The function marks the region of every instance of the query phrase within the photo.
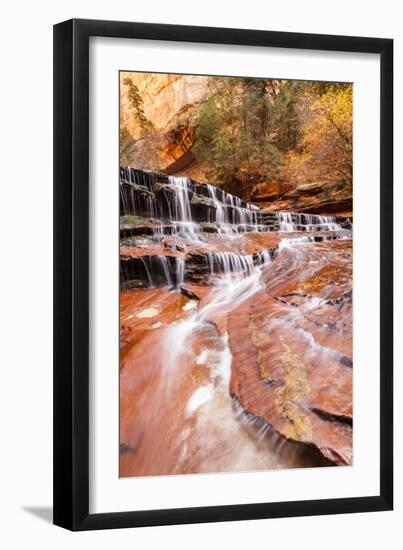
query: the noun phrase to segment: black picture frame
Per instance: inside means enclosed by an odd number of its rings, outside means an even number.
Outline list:
[[[224,521],[391,510],[393,506],[393,241],[393,43],[392,39],[320,35],[265,31],[74,19],[54,25],[54,524],[72,530],[84,530]],[[351,498],[248,504],[94,514],[89,513],[89,218],[89,39],[93,36],[236,45],[369,53],[380,54],[381,111],[380,134],[380,200],[381,230],[380,289],[380,490],[378,495]]]

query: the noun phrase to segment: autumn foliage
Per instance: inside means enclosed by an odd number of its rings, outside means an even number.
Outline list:
[[[296,148],[287,152],[282,169],[282,175],[298,184],[309,183],[313,181],[336,182],[341,182],[348,186],[352,186],[352,85],[330,85],[323,94],[314,89],[308,89],[301,94],[298,103],[298,113],[301,129],[301,137]]]
[[[200,77],[207,85],[204,97],[188,104],[180,100],[177,113],[172,104],[172,114],[163,130],[149,118],[159,110],[159,97],[155,98],[155,103],[150,110],[150,93],[148,92],[148,109],[144,106],[145,89],[140,90],[130,77],[122,79],[122,88],[126,93],[126,106],[121,110],[120,133],[120,156],[121,162],[152,170],[178,169],[174,162],[182,155],[188,164],[194,161],[199,168],[198,178],[221,186],[226,190],[248,199],[261,195],[272,199],[305,184],[318,183],[329,189],[334,186],[345,198],[352,198],[352,126],[353,86],[349,83],[334,83],[237,77]],[[127,129],[127,119],[131,120],[137,130],[134,134]],[[188,96],[185,89],[174,92]],[[165,89],[161,84],[157,90]],[[177,149],[180,153],[170,154]]]
[[[352,186],[352,84],[319,83],[239,78],[218,78],[211,81],[210,93],[200,107],[194,154],[210,167],[208,175],[212,181],[223,184],[229,191],[233,186],[242,190],[243,194],[253,193],[253,189],[278,182],[294,186],[314,182],[333,183],[347,187]]]

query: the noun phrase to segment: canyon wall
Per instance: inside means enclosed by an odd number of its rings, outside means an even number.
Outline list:
[[[194,143],[198,106],[207,93],[208,77],[186,75],[121,72],[120,77],[120,126],[126,137],[127,143],[127,148],[124,153],[129,164],[142,169],[158,169],[170,174],[180,175],[183,171],[186,175],[203,179],[203,168],[196,160],[191,150]],[[145,117],[152,123],[152,130],[148,132],[143,132],[130,104],[129,95],[129,87],[125,82],[128,78],[137,88],[143,102],[142,106]]]

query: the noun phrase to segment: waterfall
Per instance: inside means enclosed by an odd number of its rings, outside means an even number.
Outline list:
[[[243,233],[287,232],[310,233],[309,237],[298,237],[299,242],[315,242],[327,239],[350,237],[352,232],[341,227],[334,216],[330,216],[293,212],[272,212],[262,211],[254,205],[243,201],[238,197],[214,185],[199,183],[187,177],[179,177],[144,171],[122,166],[120,172],[121,237],[126,238],[128,246],[143,246],[145,254],[123,259],[121,269],[121,281],[151,287],[164,285],[170,288],[178,288],[195,268],[195,254],[191,259],[192,267],[188,268],[189,257],[186,253],[178,257],[169,257],[165,244],[166,238],[173,237],[168,247],[178,251],[196,248],[200,274],[206,273],[211,280],[221,277],[231,278],[234,274],[249,277],[257,266],[262,266],[270,260],[270,252],[263,249],[251,255],[236,250],[228,251],[211,251],[209,244],[215,235],[221,235],[230,241]],[[288,246],[289,241],[284,239],[278,250]],[[293,244],[299,243],[294,239]]]
[[[213,270],[214,262],[218,259],[220,267],[226,275],[218,281],[208,303],[187,318],[174,323],[166,330],[163,344],[165,361],[161,373],[160,391],[164,394],[166,400],[172,399],[172,394],[180,384],[183,373],[181,366],[181,358],[187,353],[189,340],[197,333],[210,327],[209,319],[216,314],[227,314],[252,296],[263,287],[260,279],[262,271],[260,267],[255,267],[249,257],[242,262],[239,258],[229,255],[211,257]],[[223,392],[230,404],[232,402],[228,395],[231,360],[231,356],[228,346],[228,335],[217,338],[218,347],[223,350],[216,355],[218,360],[215,369],[211,367],[213,378],[218,378],[219,385],[223,385]],[[188,405],[188,411],[191,415],[198,407],[210,397],[210,392],[206,386],[203,390],[200,390],[190,398]],[[248,272],[248,276],[240,271],[234,273],[230,268],[233,261],[237,269],[245,268]],[[204,359],[200,357],[198,362],[202,363]]]
[[[199,230],[199,226],[192,219],[190,199],[190,178],[169,176],[168,179],[168,187],[165,196],[167,199],[169,206],[170,221],[179,226],[179,233],[193,240],[197,240],[197,233]]]
[[[351,222],[335,216],[296,212],[282,212],[262,210],[219,187],[187,178],[137,170],[122,165],[120,172],[120,241],[121,401],[125,414],[121,415],[121,444],[134,451],[120,453],[120,470],[123,476],[254,470],[285,467],[328,465],[315,444],[297,443],[281,431],[284,421],[280,410],[278,425],[276,407],[266,407],[267,395],[277,403],[282,398],[293,416],[295,407],[302,407],[304,414],[317,414],[303,402],[307,370],[312,377],[315,397],[327,394],[331,369],[338,376],[343,368],[351,376],[352,359],[349,350],[349,333],[351,322]],[[340,434],[346,434],[350,412],[343,412]],[[346,377],[346,383],[330,387],[336,398],[349,381]],[[320,427],[328,421],[320,417]],[[324,442],[328,437],[323,426]]]
[[[174,278],[176,279],[173,265],[170,263],[173,258],[158,254],[152,255],[139,256],[131,258],[124,258],[120,263],[121,267],[120,272],[120,280],[121,284],[134,280],[139,281],[143,281],[147,286],[151,288],[162,285],[170,287],[174,286]]]
[[[304,231],[308,232],[319,231],[337,231],[342,229],[341,225],[336,223],[336,219],[335,216],[327,216],[304,213],[286,212],[279,212],[278,215],[280,230],[288,232],[297,231]]]
[[[177,177],[169,176],[169,184],[173,191],[173,214],[171,219],[172,221],[187,222],[191,221],[191,212],[189,198],[189,179],[184,177]]]
[[[257,253],[257,265],[261,265],[259,266],[265,265],[271,262],[271,256],[269,251],[267,250],[262,250]]]
[[[121,215],[128,215],[142,216],[157,219],[165,219],[171,223],[179,226],[179,232],[187,237],[196,238],[201,222],[212,223],[216,225],[217,232],[236,232],[238,226],[256,226],[260,223],[259,210],[253,205],[242,202],[240,198],[209,184],[198,184],[189,178],[183,177],[168,176],[121,167],[120,189],[121,199]]]
[[[206,260],[208,263],[211,275],[223,275],[228,278],[232,278],[235,274],[236,278],[243,276],[247,277],[251,275],[254,269],[254,263],[252,255],[242,255],[229,252],[216,252],[214,253],[207,253],[207,257]]]
[[[180,257],[176,257],[176,287],[178,288],[184,282],[185,272],[185,263],[184,259]]]
[[[216,192],[216,188],[210,184],[206,184],[206,185],[209,195],[214,202],[216,206],[216,213],[215,220],[217,224],[221,224],[226,223],[226,218],[223,205],[222,204],[218,199],[217,201]]]
[[[172,281],[170,270],[170,266],[169,265],[166,257],[158,255],[157,258],[158,261],[161,265],[164,276],[165,283],[169,286],[173,286]]]
[[[121,215],[132,215],[167,222],[161,234],[174,234],[197,241],[201,240],[200,234],[205,231],[223,233],[262,232],[276,230],[287,232],[303,231],[307,232],[324,231],[338,231],[342,228],[336,221],[335,216],[329,216],[292,212],[269,212],[271,224],[264,223],[268,213],[263,213],[254,205],[244,202],[238,197],[210,184],[200,184],[186,177],[168,176],[121,167],[120,191]]]

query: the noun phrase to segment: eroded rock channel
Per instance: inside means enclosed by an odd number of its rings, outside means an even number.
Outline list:
[[[120,185],[121,195],[120,258],[121,300],[120,317],[120,476],[250,470],[310,466],[347,465],[352,463],[352,248],[351,219],[307,213],[263,210],[215,187],[188,179],[141,171],[122,166]]]

